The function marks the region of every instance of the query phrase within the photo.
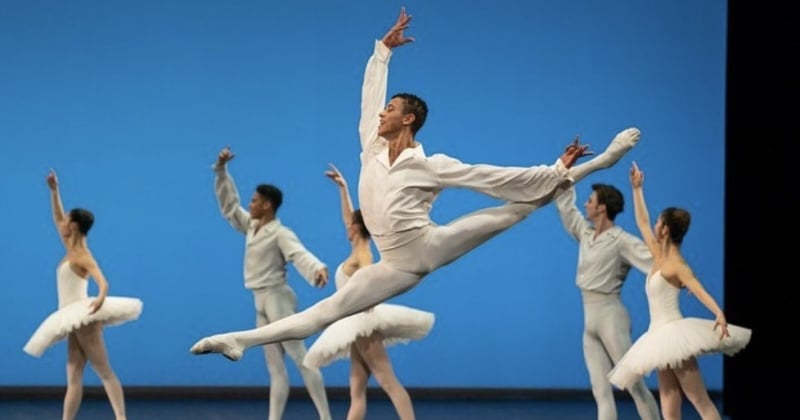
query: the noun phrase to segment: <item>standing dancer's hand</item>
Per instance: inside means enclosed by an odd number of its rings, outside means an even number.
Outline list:
[[[391,49],[414,41],[414,37],[405,37],[403,31],[408,28],[411,19],[411,15],[406,14],[405,7],[402,7],[400,13],[396,22],[385,35],[382,40],[383,44]]]
[[[719,327],[721,331],[720,340],[730,336],[728,329],[728,325],[724,314],[719,314],[716,318],[714,328],[715,331]]]
[[[220,167],[224,166],[224,165],[235,157],[235,154],[232,153],[229,146],[226,146],[218,155],[216,166]]]
[[[89,306],[90,308],[90,314],[93,314],[97,312],[102,306],[104,302],[105,297],[98,297],[91,302]]]
[[[315,285],[318,287],[323,287],[327,285],[328,279],[328,271],[327,267],[324,267],[320,269],[315,273]]]

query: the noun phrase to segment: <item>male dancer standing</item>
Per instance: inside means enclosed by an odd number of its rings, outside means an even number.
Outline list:
[[[253,291],[256,311],[256,326],[261,327],[293,314],[297,311],[297,298],[287,281],[286,264],[290,260],[302,276],[314,286],[321,287],[327,283],[328,268],[303,246],[293,231],[282,225],[276,214],[282,202],[282,193],[277,187],[266,184],[257,185],[246,211],[240,204],[239,194],[226,165],[235,156],[227,147],[220,152],[213,168],[215,172],[215,190],[222,214],[234,228],[246,236],[244,269],[245,287]],[[319,370],[306,367],[303,363],[307,349],[301,340],[292,340],[263,346],[270,378],[270,397],[269,420],[281,420],[289,393],[289,382],[285,364],[285,352],[291,358],[299,370],[312,400],[316,407],[321,420],[331,419],[322,376]]]
[[[625,231],[614,222],[617,215],[623,211],[624,201],[622,193],[610,184],[592,184],[593,191],[584,205],[586,213],[583,217],[576,205],[576,191],[572,187],[554,200],[565,229],[579,244],[576,284],[581,290],[584,314],[583,348],[585,361],[598,411],[598,420],[617,420],[617,414],[612,385],[608,379],[609,372],[631,346],[631,321],[627,310],[620,297],[621,288],[632,266],[648,274],[652,265],[652,256],[647,247],[639,238]],[[656,420],[660,418],[655,398],[642,380],[635,385],[629,389],[640,417],[645,420]]]

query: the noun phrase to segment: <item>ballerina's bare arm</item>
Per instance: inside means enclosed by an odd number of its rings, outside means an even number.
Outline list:
[[[701,303],[709,309],[716,316],[715,330],[717,326],[721,327],[721,339],[729,335],[726,319],[723,312],[713,297],[709,294],[696,277],[690,267],[685,264],[677,264],[675,268],[675,275],[680,283],[686,287],[689,291],[699,299]]]
[[[91,313],[94,313],[101,308],[107,295],[108,289],[108,283],[102,271],[96,261],[91,255],[87,253],[81,256],[77,259],[76,263],[87,271],[90,277],[94,280],[98,287],[98,296],[90,305]]]
[[[325,175],[329,178],[339,187],[341,207],[341,212],[345,228],[348,229],[352,223],[353,211],[353,204],[349,192],[347,182],[339,170],[333,164],[329,164],[331,169],[325,172]]]
[[[53,221],[56,226],[63,243],[64,239],[63,234],[58,226],[64,221],[65,215],[60,195],[57,176],[54,170],[51,169],[46,179],[49,188],[51,192],[51,202]]]
[[[635,218],[637,226],[642,234],[642,238],[653,256],[655,265],[656,260],[661,258],[659,246],[650,227],[650,220],[643,193],[643,173],[634,162],[630,171],[630,180],[633,191]]]

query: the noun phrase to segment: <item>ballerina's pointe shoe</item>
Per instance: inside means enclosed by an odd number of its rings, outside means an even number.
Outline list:
[[[190,352],[197,355],[212,353],[220,353],[231,361],[239,361],[243,356],[243,349],[237,345],[234,340],[223,335],[216,335],[211,337],[203,338],[191,347]]]

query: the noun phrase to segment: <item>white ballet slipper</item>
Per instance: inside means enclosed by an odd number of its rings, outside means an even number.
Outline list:
[[[198,355],[212,353],[220,353],[231,361],[239,361],[243,356],[244,348],[237,344],[233,338],[224,334],[220,334],[201,339],[190,348],[191,353]]]

